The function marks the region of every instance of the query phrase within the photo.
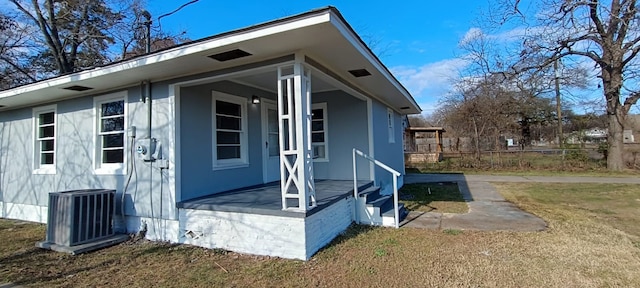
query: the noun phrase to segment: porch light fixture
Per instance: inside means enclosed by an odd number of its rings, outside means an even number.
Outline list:
[[[259,104],[260,102],[260,97],[259,97],[255,95],[253,95],[251,101],[252,104]]]

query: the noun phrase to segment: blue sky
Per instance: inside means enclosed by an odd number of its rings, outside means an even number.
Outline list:
[[[318,0],[287,1],[283,0],[256,0],[234,1],[198,0],[172,15],[161,19],[162,30],[173,34],[185,31],[188,38],[193,40],[331,5],[337,7],[344,17],[362,38],[366,43],[374,43],[371,48],[411,93],[426,114],[433,112],[442,96],[451,91],[451,84],[469,63],[463,59],[464,52],[457,48],[460,40],[480,31],[477,27],[482,14],[489,11],[488,0],[456,0],[452,1],[416,0],[402,1],[376,0],[362,1],[346,0],[329,2]],[[168,1],[164,0],[147,0],[147,6],[153,17],[154,25],[158,25],[157,17],[174,10],[191,0]],[[573,102],[577,99],[596,99],[601,104],[597,107],[601,110],[603,102],[602,90],[594,88],[598,85],[592,82],[590,91],[566,91],[572,94],[562,98]],[[508,27],[500,31],[494,31],[493,38],[508,39],[505,44],[514,40],[521,41],[515,36],[521,27]],[[578,106],[574,103],[573,110],[578,112],[593,111],[593,106]],[[522,9],[537,1],[521,0]],[[7,0],[0,0],[0,8],[11,7]],[[632,113],[640,113],[640,106],[635,104]],[[592,63],[584,63],[593,68]],[[528,10],[525,14],[533,13]]]
[[[413,95],[426,113],[431,112],[436,105],[440,96],[449,90],[448,84],[464,63],[459,59],[460,53],[457,49],[457,43],[470,30],[486,2],[462,0],[448,1],[383,1],[379,0],[365,1],[336,1],[332,2],[308,0],[304,1],[263,0],[229,1],[200,0],[161,20],[162,29],[174,32],[185,31],[190,39],[196,39],[231,30],[304,12],[313,9],[331,5],[337,8],[365,42],[375,42],[373,49]],[[189,0],[179,1],[149,1],[149,11],[156,17],[172,11]]]

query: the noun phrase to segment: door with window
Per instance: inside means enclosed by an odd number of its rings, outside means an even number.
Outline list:
[[[265,183],[280,180],[280,152],[278,128],[278,118],[277,107],[275,103],[262,100],[262,110],[263,150],[263,169],[264,181]]]

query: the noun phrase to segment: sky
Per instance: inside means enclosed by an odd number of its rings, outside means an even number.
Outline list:
[[[360,1],[350,0],[268,0],[221,1],[217,0],[147,0],[147,8],[152,15],[155,26],[160,25],[163,31],[174,35],[184,31],[187,38],[194,40],[328,6],[335,6],[354,29],[413,96],[426,115],[433,112],[444,95],[452,91],[451,84],[470,63],[463,58],[464,52],[459,47],[459,42],[478,33],[486,33],[479,29],[482,15],[489,11],[489,0],[459,0],[447,1],[425,0],[407,0],[401,1],[379,0]],[[568,91],[574,94],[573,99],[583,98],[596,99],[603,103],[602,90],[596,88],[594,83],[594,88],[587,91]],[[514,37],[522,27],[507,27],[500,31],[494,31],[493,37],[522,41]],[[193,2],[173,14],[157,20],[160,16],[173,11],[190,2]],[[573,111],[586,112],[594,107],[581,108],[574,106]],[[0,0],[0,10],[8,6],[8,0]],[[536,0],[521,0],[521,6],[525,6],[527,2],[536,3]],[[640,106],[636,104],[631,113],[640,113]]]
[[[375,43],[372,48],[382,61],[411,93],[425,113],[433,112],[441,96],[449,91],[451,81],[466,64],[460,57],[462,52],[458,50],[458,42],[472,29],[478,25],[473,25],[487,2],[483,0],[475,0],[433,1],[429,0],[407,1],[372,0],[368,1],[335,1],[331,2],[311,0],[297,1],[272,0],[268,1],[260,0],[230,1],[201,0],[189,5],[172,15],[161,19],[160,24],[163,30],[174,32],[186,31],[186,36],[193,40],[236,29],[288,16],[331,5],[336,7],[366,43]],[[156,1],[148,2],[148,9],[154,18],[172,11],[191,0],[169,1]]]

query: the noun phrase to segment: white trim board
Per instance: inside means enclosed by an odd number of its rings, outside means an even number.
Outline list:
[[[32,131],[33,135],[32,166],[32,174],[57,174],[57,160],[59,152],[58,149],[59,137],[59,122],[57,110],[57,104],[52,105],[42,106],[36,107],[32,109],[32,125],[33,129]],[[40,129],[39,115],[52,112],[53,112],[53,121],[54,135],[53,139],[54,143],[53,152],[53,164],[40,164],[42,150],[41,152],[39,145],[40,141],[39,138],[39,127]]]
[[[7,203],[5,202],[2,208],[5,212],[4,217],[10,219],[14,219],[33,222],[43,223],[47,223],[48,215],[48,207],[44,206],[33,205],[25,204]]]
[[[353,30],[347,27],[345,22],[337,17],[333,17],[331,20],[332,23],[343,35],[358,51],[362,55],[383,75],[384,75],[388,82],[392,84],[404,97],[417,107],[420,107],[411,96],[407,90],[399,82],[385,67],[378,58],[373,55],[370,50],[363,45],[359,37],[354,34]],[[390,107],[390,105],[386,105]]]
[[[131,117],[127,114],[129,113],[128,90],[114,92],[93,97],[93,143],[92,147],[93,151],[93,173],[96,175],[126,175],[128,171],[127,170],[128,161],[134,161],[133,159],[129,159],[129,140],[127,136],[127,132],[130,126]],[[124,119],[123,136],[124,140],[123,147],[123,162],[111,164],[107,163],[98,163],[100,160],[100,153],[102,150],[98,146],[99,130],[100,130],[98,121],[100,116],[100,109],[99,105],[113,101],[118,101],[123,99],[124,103]]]
[[[260,105],[261,116],[260,116],[262,124],[261,127],[261,135],[262,143],[268,143],[268,118],[267,112],[268,106],[273,106],[276,111],[276,116],[278,115],[277,112],[278,107],[276,101],[271,100],[262,98]],[[269,153],[268,149],[261,144],[262,158],[263,183],[267,183],[271,181],[267,178],[268,171]],[[279,177],[273,181],[279,181],[281,177]],[[278,165],[281,161],[278,158]],[[277,171],[280,172],[280,168],[278,167]],[[280,157],[278,153],[278,157]],[[279,147],[278,150],[279,153]]]
[[[0,99],[38,90],[54,86],[61,86],[69,84],[75,81],[80,81],[107,75],[167,61],[184,57],[206,51],[214,52],[216,48],[225,47],[246,41],[259,38],[316,25],[323,23],[327,23],[331,21],[331,12],[328,10],[323,13],[314,15],[309,15],[303,18],[294,18],[283,23],[277,22],[272,23],[266,27],[253,27],[245,31],[231,31],[231,34],[217,37],[204,41],[199,41],[182,46],[172,48],[162,52],[152,54],[131,60],[120,62],[103,67],[96,68],[39,82],[0,92]]]
[[[247,106],[247,98],[213,90],[212,93],[211,122],[212,120],[212,166],[213,170],[233,169],[234,168],[245,167],[249,165],[249,137],[248,124],[249,118]],[[216,101],[224,102],[240,106],[240,130],[220,129],[220,132],[238,133],[240,154],[240,158],[218,159],[218,150],[217,133],[219,130],[217,127],[217,116]],[[235,118],[235,116],[229,115],[221,115],[219,116],[230,118]],[[221,146],[228,145],[231,145],[225,143]]]
[[[170,165],[169,169],[169,187],[173,187],[174,197],[176,203],[182,201],[181,188],[181,170],[182,166],[181,159],[181,143],[180,139],[181,135],[180,127],[181,123],[180,94],[180,87],[172,84],[168,88],[168,97],[173,99],[172,108],[172,113],[174,117],[172,135],[170,135],[169,152],[169,161]],[[174,220],[178,218],[177,207],[175,210]]]

